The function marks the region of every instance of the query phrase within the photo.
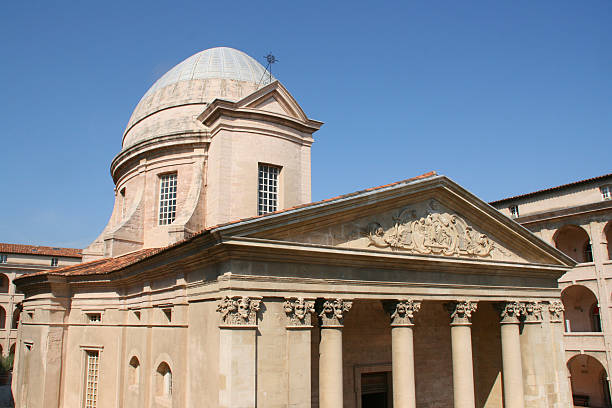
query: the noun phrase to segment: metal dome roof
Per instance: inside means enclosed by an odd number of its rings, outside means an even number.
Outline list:
[[[181,62],[156,81],[143,97],[143,100],[149,95],[167,86],[178,82],[187,80],[215,78],[222,79],[230,79],[258,84],[259,82],[267,83],[271,82],[268,74],[264,75],[267,71],[262,65],[253,58],[241,51],[227,47],[216,47],[199,52]]]

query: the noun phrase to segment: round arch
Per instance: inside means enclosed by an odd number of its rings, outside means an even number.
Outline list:
[[[581,263],[593,261],[591,242],[589,235],[582,227],[572,224],[568,224],[557,230],[553,236],[553,242],[555,243],[555,247],[569,256],[577,262]]]
[[[11,328],[15,330],[18,329],[20,318],[21,311],[19,307],[18,307],[14,309],[12,321],[12,326]]]
[[[3,273],[0,273],[0,293],[8,293],[9,291],[10,280],[9,279],[7,275]]]
[[[577,284],[566,287],[561,294],[561,299],[565,308],[564,315],[564,324],[566,332],[601,332],[601,321],[599,313],[599,303],[597,297],[590,289],[582,285]]]
[[[0,329],[5,329],[6,327],[6,311],[3,306],[0,306]]]
[[[610,390],[608,375],[604,365],[596,357],[586,354],[579,354],[573,356],[568,360],[567,365],[570,375],[573,401],[575,406],[607,407],[611,405]]]
[[[608,259],[612,261],[612,221],[608,221],[608,222],[604,228],[603,233],[604,237],[603,235],[604,242],[608,243],[607,244],[607,247]]]

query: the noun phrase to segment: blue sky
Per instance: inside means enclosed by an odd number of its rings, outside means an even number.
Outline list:
[[[445,174],[485,200],[489,201],[612,172],[612,1],[572,1],[302,2],[216,2],[200,1],[188,2],[115,2],[49,1],[4,2],[0,9],[0,96],[2,192],[0,242],[84,247],[98,235],[110,215],[113,202],[113,184],[109,174],[110,162],[120,149],[122,133],[133,108],[156,79],[186,57],[214,45],[239,48],[260,61],[271,50],[279,60],[272,71],[313,119],[324,121],[312,151],[313,201],[406,178],[432,170]]]

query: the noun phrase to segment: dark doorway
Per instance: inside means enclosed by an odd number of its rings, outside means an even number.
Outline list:
[[[361,408],[391,408],[390,398],[391,396],[390,383],[390,372],[375,372],[373,373],[362,373],[361,378]]]

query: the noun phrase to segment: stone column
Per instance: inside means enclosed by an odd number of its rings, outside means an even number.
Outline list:
[[[446,305],[447,309],[451,312],[451,337],[452,347],[453,381],[454,408],[475,408],[475,395],[473,369],[472,354],[471,329],[471,318],[472,314],[477,308],[477,303],[470,301],[458,301]]]
[[[223,408],[256,408],[256,348],[257,314],[260,308],[260,299],[239,296],[231,297],[226,296],[218,305],[217,310],[221,315],[219,361],[219,406]]]
[[[392,367],[393,389],[393,406],[396,408],[416,408],[414,360],[413,336],[414,314],[420,310],[421,302],[412,300],[401,300],[399,301],[385,303],[385,308],[391,316],[392,338]]]
[[[525,306],[519,302],[507,302],[499,305],[501,316],[501,336],[502,358],[502,369],[504,408],[524,408],[523,374],[522,370],[519,328],[520,323],[519,318],[525,314]]]
[[[288,408],[311,408],[311,330],[313,326],[311,324],[311,315],[314,311],[314,300],[306,300],[302,298],[290,298],[285,301],[284,308],[288,320],[286,328],[287,330],[287,356],[288,378]]]
[[[561,407],[571,406],[573,399],[572,397],[571,386],[565,353],[563,345],[564,327],[563,317],[564,307],[560,300],[554,300],[549,302],[548,306],[549,316],[549,323],[551,350],[554,363],[552,369],[549,369],[554,386],[553,393],[558,396],[555,401],[556,406]]]
[[[352,302],[339,299],[334,300],[324,300],[317,310],[320,318],[321,336],[319,350],[319,408],[341,408],[343,405],[343,372],[342,349],[342,331],[344,314],[350,310]]]
[[[524,386],[525,407],[530,408],[549,408],[546,389],[546,380],[545,365],[550,362],[547,358],[551,345],[545,343],[544,331],[542,327],[542,305],[536,301],[524,302],[525,310],[522,332],[520,336],[521,346],[521,355],[523,372]]]

